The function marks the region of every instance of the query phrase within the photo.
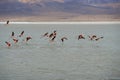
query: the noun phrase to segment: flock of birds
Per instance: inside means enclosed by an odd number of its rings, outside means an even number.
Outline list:
[[[19,38],[18,40],[15,36],[15,34],[16,33],[12,32],[10,38],[13,40],[15,44],[19,42]],[[28,36],[25,38],[26,39],[22,41],[28,42],[31,38],[32,40],[32,37]],[[11,47],[12,46],[10,42],[11,41],[5,41],[6,45],[9,47]],[[24,33],[24,31],[22,31],[18,37],[23,37]]]
[[[47,32],[42,35],[41,35],[40,39],[45,37],[49,39],[50,42],[54,42],[56,38],[57,34],[57,32],[55,29],[53,32],[49,34],[48,32]],[[90,35],[92,36],[88,36],[89,40],[93,41],[97,41],[104,38],[102,37],[98,37],[95,35]],[[15,37],[15,33],[13,32],[12,32],[10,37],[14,43],[15,44],[19,42],[19,39]],[[24,37],[26,38],[22,41],[25,41],[26,43],[33,38],[30,36],[26,36],[28,37]],[[79,40],[82,39],[86,39],[84,35],[83,37],[83,34],[79,34],[81,35],[78,35],[77,39]],[[68,37],[64,37],[66,36],[60,38],[60,39],[62,43],[66,40],[68,40]],[[10,42],[11,41],[5,41],[5,42],[7,46],[7,47],[11,47],[12,46]],[[17,36],[20,38],[24,36],[24,31],[23,31],[20,33],[21,34]]]
[[[55,42],[53,41],[55,40],[57,35],[57,31],[55,29],[53,32],[49,34],[48,32],[44,33],[41,37],[41,38],[45,37],[49,38],[50,43],[51,42]],[[90,35],[92,36],[88,36],[89,40],[93,41],[97,41],[104,38],[105,37],[98,37],[95,35]],[[15,44],[19,42],[19,39],[15,37],[15,34],[16,33],[12,32],[10,37],[14,43]],[[22,41],[25,41],[26,43],[33,38],[30,36],[26,36],[28,37],[24,37],[26,38]],[[79,40],[82,39],[86,39],[84,35],[83,37],[83,34],[79,34],[81,35],[78,35],[77,39]],[[11,47],[12,46],[10,41],[5,41],[5,42],[7,46],[7,47]],[[65,37],[60,38],[61,42],[65,42],[63,41],[68,40],[68,38],[64,36]],[[21,34],[17,36],[20,38],[24,36],[24,31],[23,31],[20,33]],[[9,24],[9,22],[8,20],[6,24]]]

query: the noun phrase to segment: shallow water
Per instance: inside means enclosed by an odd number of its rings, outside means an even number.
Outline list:
[[[10,24],[8,25],[0,24],[0,80],[120,80],[120,50],[120,42],[119,44],[120,39],[119,34],[120,36],[120,24]],[[57,37],[54,42],[50,42],[48,38],[40,38],[42,37],[40,36],[47,32],[51,33],[55,30],[57,30]],[[87,36],[95,34],[98,36],[104,36],[104,38],[98,41],[90,41]],[[15,36],[19,39],[19,43],[15,44],[14,43],[10,37],[12,31],[16,32],[15,33]],[[77,40],[77,36],[80,34],[84,34],[86,38],[85,40]],[[32,36],[32,40],[31,40],[27,43],[26,43],[22,41],[27,36]],[[64,36],[65,36],[69,39],[62,43],[59,39]],[[9,48],[6,46],[5,41],[7,41],[11,42],[12,46]],[[23,37],[19,38],[18,36],[24,29],[25,33]]]

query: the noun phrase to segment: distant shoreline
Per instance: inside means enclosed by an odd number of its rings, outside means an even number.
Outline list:
[[[11,22],[51,22],[49,23],[54,22],[79,22],[77,23],[82,22],[120,22],[120,15],[78,15],[66,14],[60,13],[62,14],[58,13],[53,13],[49,14],[47,16],[47,14],[39,16],[0,16],[0,22],[4,22],[9,20]]]
[[[11,22],[8,24],[120,24],[120,21],[103,21],[105,22],[101,21],[99,22]],[[0,24],[6,24],[6,22],[0,22]]]

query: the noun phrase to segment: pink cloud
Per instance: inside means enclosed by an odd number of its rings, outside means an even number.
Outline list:
[[[43,2],[48,2],[53,1],[60,2],[64,2],[64,0],[18,0],[19,2],[26,3],[30,3]]]

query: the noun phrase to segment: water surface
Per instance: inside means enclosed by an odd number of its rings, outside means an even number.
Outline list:
[[[119,34],[120,36],[120,24],[10,24],[8,25],[0,24],[0,80],[120,80],[120,42],[119,44],[120,39]],[[55,29],[57,32],[57,36],[54,42],[50,42],[48,38],[41,38],[41,34],[42,35],[46,32],[50,33],[54,31]],[[90,41],[88,37],[88,35],[92,35],[95,34],[98,36],[103,36],[104,38],[98,41]],[[16,32],[15,33],[15,37],[19,39],[19,43],[15,44],[14,43],[10,37],[12,31]],[[27,44],[22,40],[27,36],[32,36],[32,40],[30,40]],[[86,39],[77,41],[77,37],[80,33],[84,35]],[[59,39],[64,36],[65,36],[69,39],[62,43]],[[5,41],[7,41],[11,42],[12,46],[9,48],[6,46]],[[19,38],[18,36],[24,29],[25,33],[23,37]]]

